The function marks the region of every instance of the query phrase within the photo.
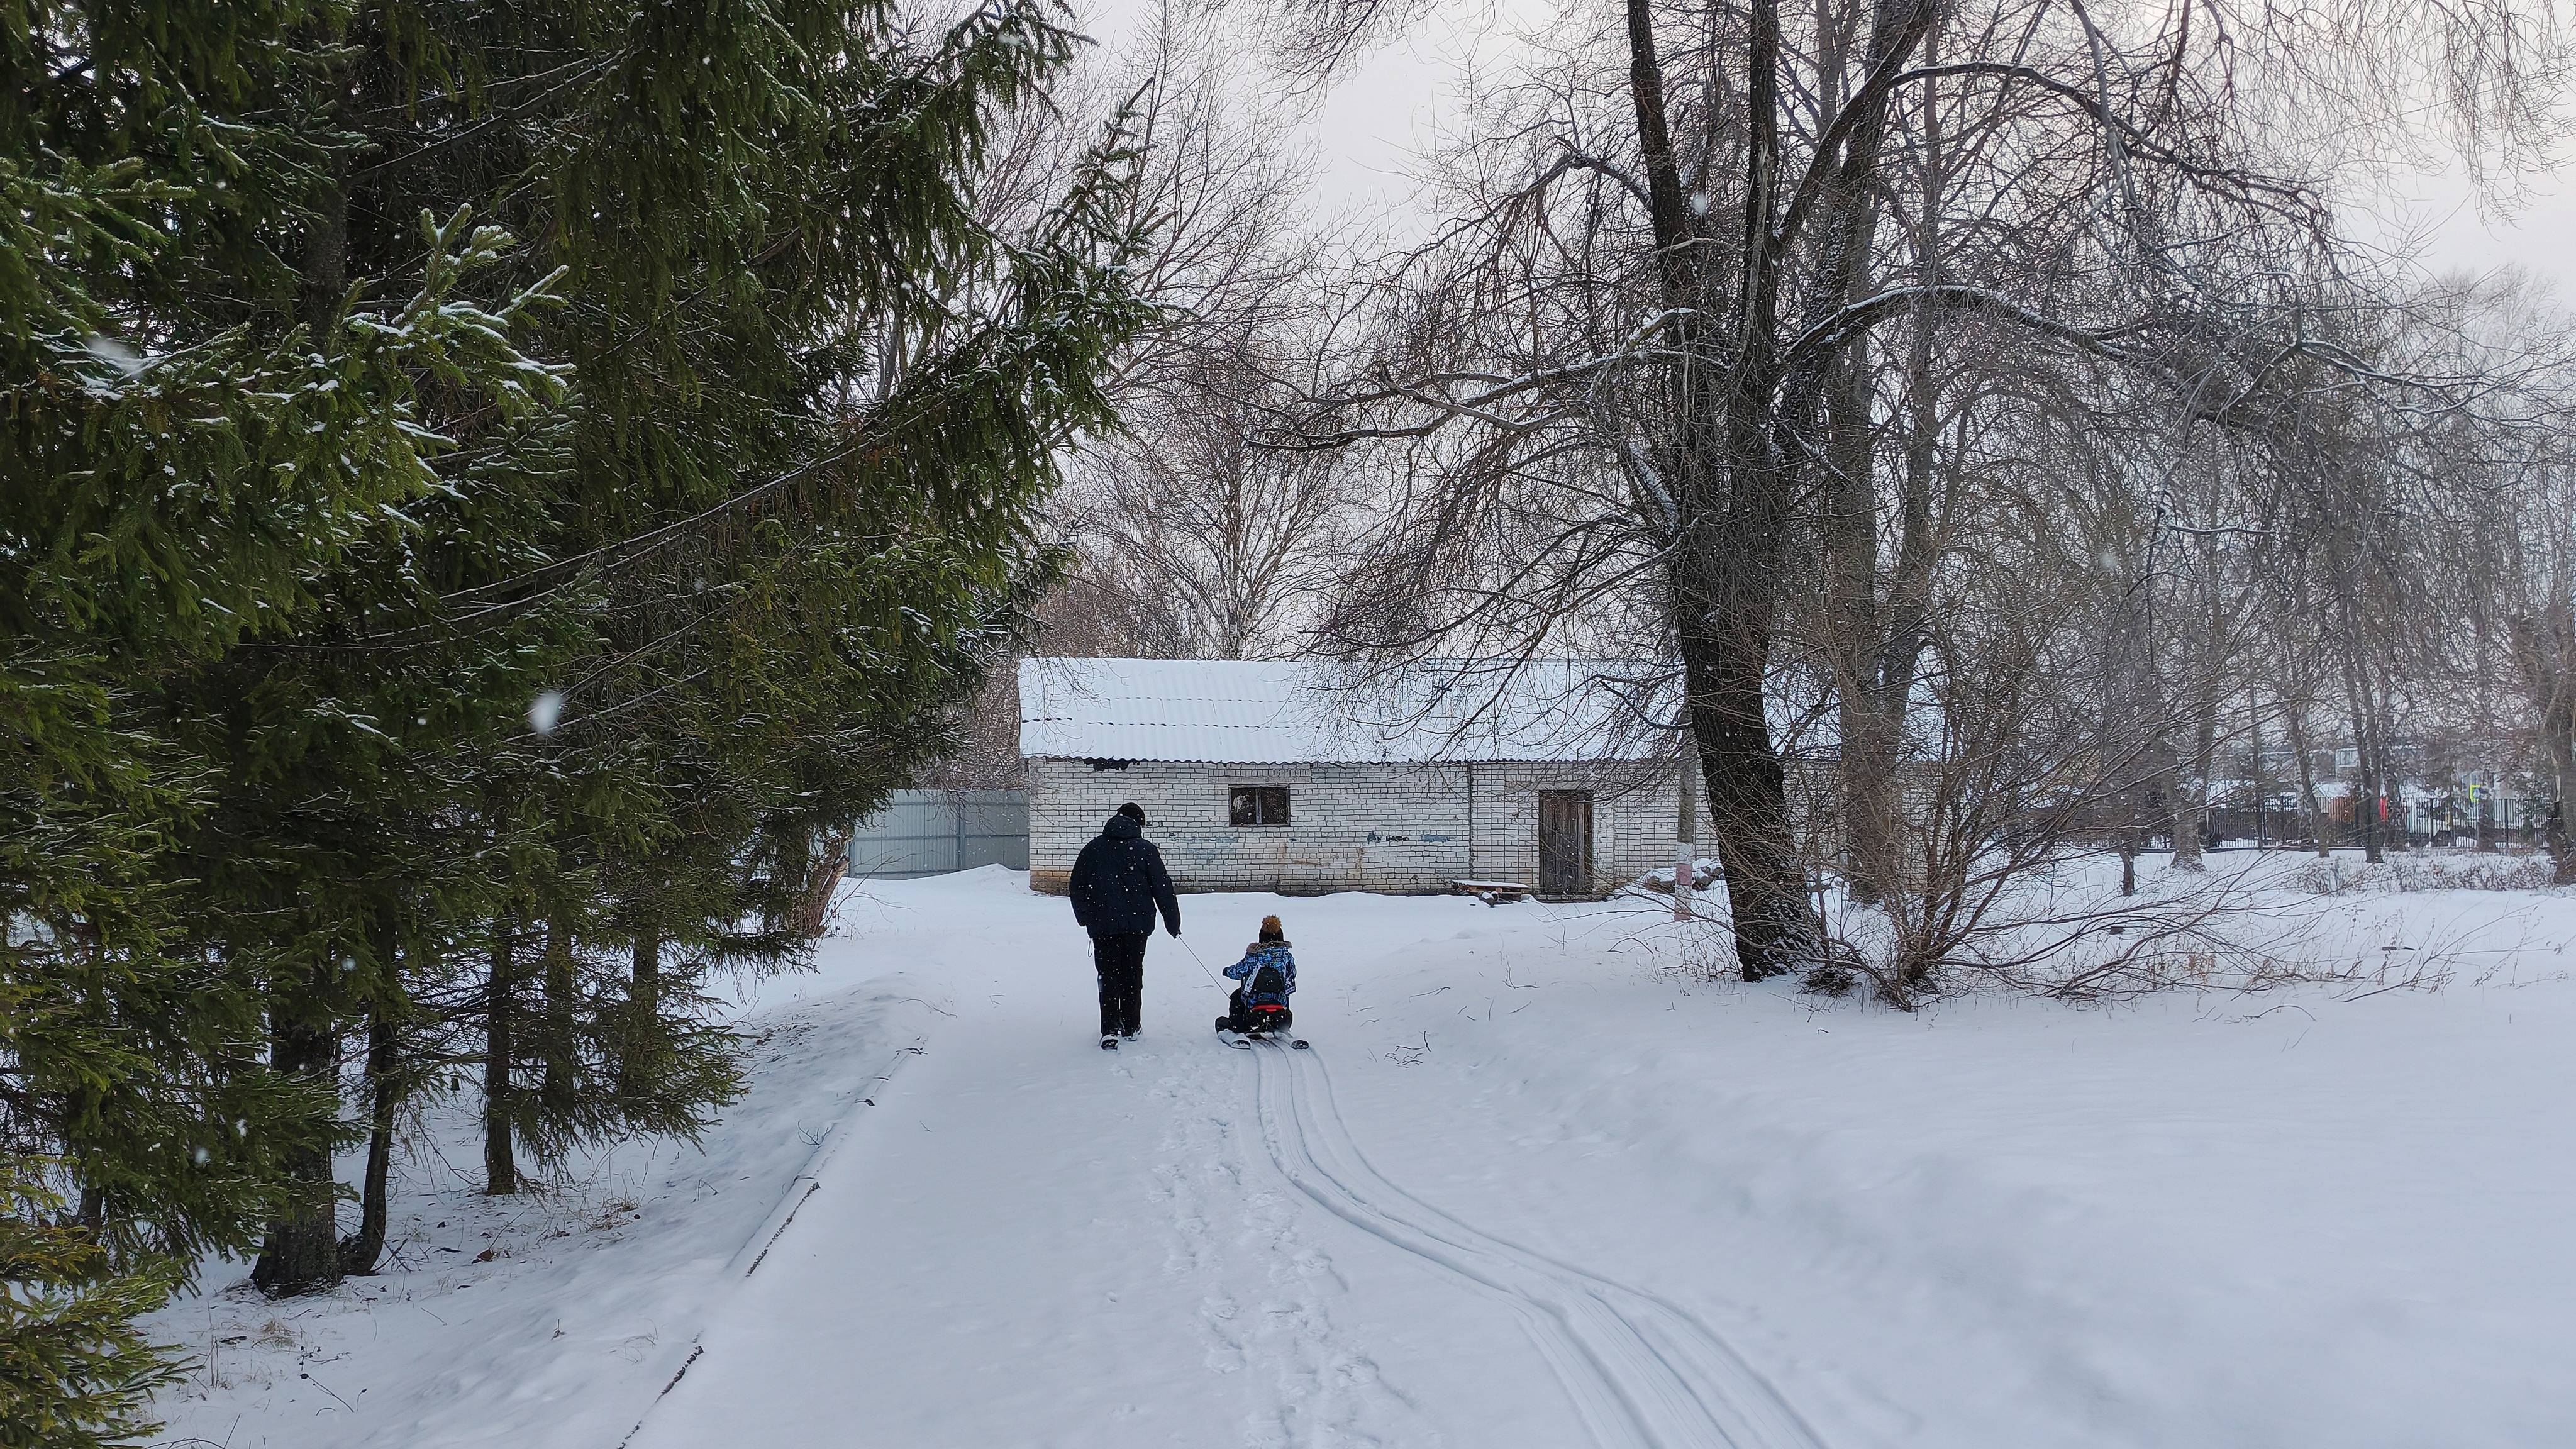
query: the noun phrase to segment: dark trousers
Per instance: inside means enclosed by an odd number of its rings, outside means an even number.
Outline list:
[[[1099,981],[1100,1029],[1102,1036],[1135,1034],[1140,1028],[1142,965],[1150,932],[1132,933],[1093,933],[1095,965]]]

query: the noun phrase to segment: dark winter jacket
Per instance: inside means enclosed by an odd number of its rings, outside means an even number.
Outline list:
[[[1101,835],[1084,846],[1072,871],[1069,894],[1078,923],[1095,935],[1152,932],[1158,907],[1172,935],[1179,935],[1180,919],[1176,896],[1157,846],[1142,838],[1140,827],[1124,814],[1111,816]]]
[[[1284,1003],[1286,996],[1295,990],[1295,960],[1287,942],[1253,943],[1241,960],[1222,969],[1225,976],[1245,982],[1246,1000],[1257,1004],[1267,1002]],[[1284,988],[1276,993],[1251,991],[1251,985],[1256,974],[1263,965],[1276,966],[1284,979]]]

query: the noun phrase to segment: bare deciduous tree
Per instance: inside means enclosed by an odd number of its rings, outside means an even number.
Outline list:
[[[1934,328],[2005,328],[2026,348],[2080,353],[2172,378],[2201,339],[2193,267],[2210,248],[2193,230],[2313,231],[2317,209],[2203,135],[2224,99],[2192,85],[2188,36],[2163,34],[2130,48],[2066,11],[1887,0],[1795,11],[1769,2],[1669,16],[1631,0],[1610,29],[1573,34],[1554,70],[1476,127],[1453,169],[1465,177],[1458,226],[1403,268],[1386,348],[1343,400],[1332,441],[1470,435],[1441,470],[1453,502],[1418,506],[1398,591],[1420,591],[1426,558],[1457,554],[1497,484],[1555,491],[1562,525],[1535,558],[1477,560],[1508,581],[1555,579],[1536,591],[1559,603],[1650,583],[1663,603],[1661,639],[1682,671],[1744,972],[1759,979],[1821,958],[1765,705],[1795,520],[1838,474],[1849,501],[1832,510],[1848,684],[1862,697],[1909,688],[1859,660],[1912,632],[1849,622],[1863,595],[1848,545],[1875,494],[1867,483],[1868,345],[1882,331],[1913,328],[1908,360],[1924,356]],[[1347,632],[1379,648],[1417,646],[1452,624],[1375,592]],[[1953,266],[1951,235],[1979,257],[2038,247],[2042,266],[2020,273]],[[1976,139],[1945,138],[1942,95]],[[1976,166],[1916,164],[1960,145]],[[1622,61],[1627,92],[1614,103],[1603,73]],[[1882,755],[1875,725],[1857,743]]]
[[[1343,460],[1285,456],[1253,446],[1307,393],[1328,279],[1323,250],[1305,202],[1312,157],[1295,143],[1296,99],[1266,75],[1212,12],[1166,3],[1128,49],[1104,58],[1087,81],[1096,92],[1137,95],[1143,179],[1133,201],[1158,244],[1138,270],[1143,293],[1164,306],[1163,321],[1125,354],[1115,388],[1124,429],[1076,459],[1057,519],[1076,556],[1067,587],[1047,613],[1056,650],[1234,657],[1291,647],[1306,603],[1330,578],[1348,508]],[[1042,175],[1070,153],[1070,138],[1041,122],[1014,139],[1012,164]]]
[[[1160,623],[1159,652],[1207,658],[1260,658],[1296,648],[1341,567],[1340,551],[1355,513],[1349,482],[1352,460],[1331,453],[1267,450],[1256,441],[1277,429],[1295,398],[1241,349],[1202,351],[1192,372],[1173,379],[1173,390],[1131,419],[1127,432],[1103,443],[1089,460],[1070,524],[1084,541],[1084,576],[1143,602],[1139,613]]]

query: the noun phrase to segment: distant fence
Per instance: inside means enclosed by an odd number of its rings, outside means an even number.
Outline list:
[[[850,842],[850,869],[853,876],[891,878],[927,876],[995,864],[1025,871],[1029,863],[1029,805],[1026,791],[954,791],[898,790],[886,807],[858,827]]]

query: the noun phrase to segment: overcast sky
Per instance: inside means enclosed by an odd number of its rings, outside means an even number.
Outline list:
[[[2512,216],[2481,219],[2464,182],[2440,175],[2419,178],[2410,189],[2417,194],[2377,209],[2391,225],[2418,228],[2427,238],[2424,264],[2440,269],[2488,270],[2512,264],[2555,281],[2562,302],[2576,302],[2576,166],[2562,164],[2549,176],[2530,178],[2534,193]]]
[[[1544,0],[1453,0],[1446,13],[1367,57],[1323,97],[1314,122],[1320,168],[1317,202],[1326,211],[1350,208],[1367,213],[1402,207],[1414,190],[1421,156],[1438,137],[1464,85],[1469,57],[1480,53],[1489,60],[1509,54],[1513,25],[1542,18],[1552,7]],[[2553,175],[2529,178],[2525,202],[2509,215],[2481,216],[2464,177],[2434,173],[2404,179],[2392,188],[2398,195],[2347,202],[2347,230],[2358,237],[2393,244],[2407,235],[2424,238],[2423,264],[2435,270],[2487,270],[2515,264],[2554,281],[2562,299],[2576,304],[2576,165],[2561,165]],[[1152,0],[1093,0],[1096,32],[1106,39],[1128,18],[1152,13]]]

